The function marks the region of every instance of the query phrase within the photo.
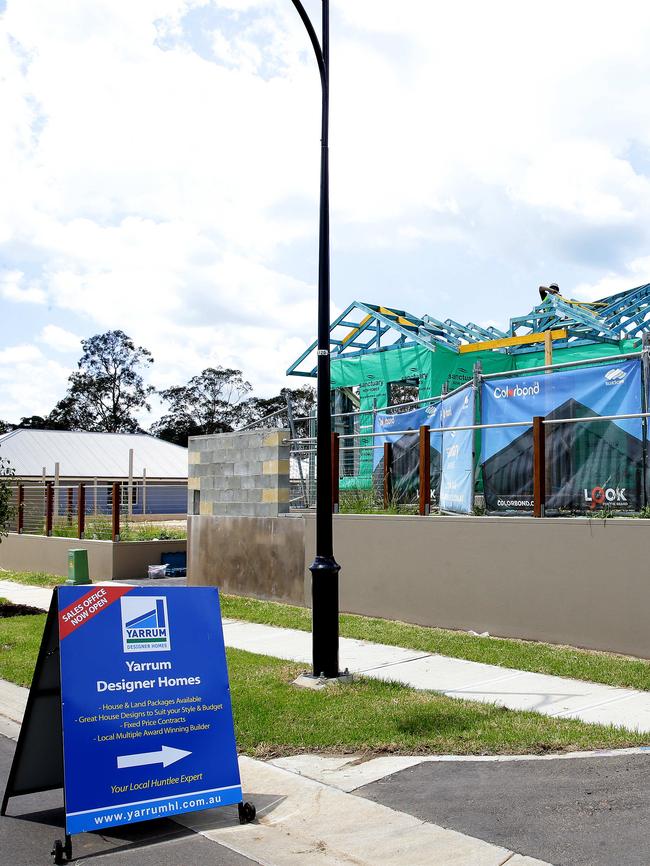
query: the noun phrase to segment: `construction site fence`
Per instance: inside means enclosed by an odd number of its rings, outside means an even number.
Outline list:
[[[511,373],[475,375],[474,380],[435,400],[416,401],[370,412],[345,413],[347,418],[372,417],[372,424],[358,425],[342,434],[333,415],[332,452],[333,510],[353,513],[398,512],[426,515],[435,512],[546,516],[580,515],[601,516],[631,515],[650,516],[650,465],[648,441],[649,365],[646,351],[627,355],[513,371],[517,376],[538,374],[542,386],[554,380],[545,374],[563,376],[565,389],[581,376],[580,371],[569,381],[570,368],[595,368],[606,386],[618,386],[628,374],[636,376],[633,404],[642,411],[592,412],[578,401],[569,401],[547,416],[535,415],[519,420],[494,421],[494,408],[490,421],[483,418],[482,383],[510,379]],[[392,441],[387,441],[386,431],[377,431],[377,415],[393,414],[395,427],[419,405],[437,403],[466,390],[474,394],[476,423],[435,426],[420,425],[417,429],[406,424],[389,430]],[[442,439],[453,449],[450,437],[464,433],[464,445],[471,450],[471,492],[469,508],[440,508],[443,454]],[[316,500],[317,463],[315,424],[309,436],[290,439],[290,500],[292,509],[314,509]],[[484,452],[486,442],[496,431],[513,430],[506,447],[488,459]],[[614,391],[602,392],[610,399]],[[626,424],[635,426],[632,435]],[[584,378],[592,369],[584,369]]]
[[[332,432],[333,465],[338,464],[338,473],[333,472],[332,512],[367,513],[381,510],[426,515],[439,510],[440,460],[429,458],[428,464],[422,459],[423,443],[428,443],[432,433],[452,433],[470,430],[477,431],[502,428],[532,428],[533,436],[531,479],[531,493],[521,505],[536,517],[548,516],[550,510],[557,513],[602,512],[615,508],[622,516],[650,510],[650,470],[647,459],[631,468],[640,475],[633,503],[628,498],[630,487],[610,487],[600,484],[584,488],[584,508],[565,508],[549,502],[551,491],[561,490],[564,485],[561,468],[556,465],[548,433],[550,428],[571,425],[578,431],[591,424],[629,419],[640,419],[647,423],[650,412],[548,420],[542,417],[534,417],[528,422],[510,422],[439,428],[422,427],[416,430],[392,431],[394,435],[402,435],[407,443],[397,457],[391,443],[354,445],[341,444],[345,442],[376,437],[382,434],[353,434],[344,437]],[[317,471],[315,438],[291,440],[290,504],[293,510],[315,509]],[[369,481],[346,473],[345,454],[381,451],[383,459],[380,473],[374,472]],[[487,512],[484,492],[474,492],[474,514]],[[345,483],[348,479],[354,482],[349,487]]]
[[[48,480],[40,483],[16,483],[11,486],[11,515],[8,529],[22,534],[44,535],[103,540],[147,540],[184,537],[187,508],[187,484],[99,483],[58,483]]]

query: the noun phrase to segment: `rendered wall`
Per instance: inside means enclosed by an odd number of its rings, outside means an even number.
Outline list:
[[[97,581],[146,577],[148,564],[159,564],[162,552],[186,551],[187,541],[181,540],[130,542],[118,542],[39,536],[11,533],[0,542],[0,568],[18,571],[41,571],[67,577],[68,569],[68,549],[84,549],[88,550],[90,580]]]
[[[462,517],[433,517],[366,515],[335,515],[334,520],[335,557],[341,566],[340,585],[341,610],[419,624],[611,651],[650,658],[650,569],[647,558],[650,521],[619,518],[611,520]],[[227,592],[309,606],[311,578],[308,568],[314,558],[315,522],[314,514],[265,520],[238,518],[190,518],[189,583],[218,585]]]
[[[301,605],[305,604],[304,591],[304,521],[299,517],[266,518],[215,516],[190,516],[188,520],[188,584],[193,585],[217,585],[225,592]]]
[[[560,519],[464,517],[402,517],[375,515],[338,515],[334,517],[335,556],[341,567],[341,610],[431,626],[438,626],[610,651],[650,658],[650,629],[647,624],[650,607],[650,568],[646,554],[650,537],[650,521],[634,519],[599,520],[584,518]],[[314,558],[315,516],[306,515],[306,564]],[[305,570],[305,586],[310,577]]]

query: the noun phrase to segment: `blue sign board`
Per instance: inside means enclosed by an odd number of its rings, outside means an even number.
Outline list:
[[[442,460],[440,490],[440,506],[441,510],[472,514],[474,489],[473,480],[473,452],[474,430],[451,430],[442,432]],[[470,426],[474,424],[474,388],[470,386],[443,399],[441,414],[443,428],[462,426]]]
[[[59,587],[58,600],[64,757],[66,832],[72,834],[237,803],[242,800],[218,593],[216,588],[101,586]]]
[[[401,438],[403,433],[394,434],[392,430],[403,431],[417,431],[422,425],[437,429],[440,425],[440,402],[430,404],[414,410],[392,414],[381,412],[375,414],[374,432],[381,435],[375,436],[373,458],[373,468],[377,467],[382,458],[382,447],[385,442],[397,443]],[[441,435],[438,431],[430,434],[431,447],[440,450]]]

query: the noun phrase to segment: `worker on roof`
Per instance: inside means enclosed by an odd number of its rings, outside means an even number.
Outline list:
[[[552,283],[547,287],[543,286],[539,286],[539,291],[542,302],[550,294],[559,295],[559,287],[557,283]]]

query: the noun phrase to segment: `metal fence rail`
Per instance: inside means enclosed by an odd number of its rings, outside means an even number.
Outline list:
[[[42,483],[16,483],[11,489],[12,520],[8,529],[23,534],[45,535],[104,540],[145,540],[149,538],[182,537],[187,513],[187,484],[125,483],[99,483],[61,484],[47,481]]]
[[[338,471],[332,473],[338,482],[334,484],[332,508],[335,512],[341,510],[356,512],[389,510],[397,508],[393,496],[395,485],[395,463],[389,443],[373,444],[374,438],[385,437],[384,433],[357,433],[340,436],[333,434],[333,457],[338,466]],[[586,425],[605,422],[637,419],[646,422],[650,415],[648,411],[637,413],[623,413],[611,415],[548,419],[534,416],[528,421],[518,421],[431,428],[423,426],[417,430],[391,430],[390,435],[419,437],[420,441],[434,432],[451,433],[471,430],[478,431],[505,428],[533,428],[533,516],[540,517],[545,515],[549,477],[547,466],[548,449],[545,430],[559,425]],[[317,470],[315,442],[314,436],[287,440],[291,449],[291,507],[295,509],[315,508],[315,485]],[[350,453],[370,455],[383,449],[384,465],[381,474],[375,471],[363,478],[350,471],[350,464],[345,463],[345,455]],[[422,462],[418,466],[420,495],[417,510],[422,515],[430,513],[432,504],[435,508],[436,493],[431,474],[432,468]],[[482,510],[484,502],[482,494],[478,492],[475,496],[475,508]],[[643,505],[648,506],[648,486],[643,478]],[[403,511],[414,511],[416,504],[401,503]],[[364,444],[341,444],[363,440]],[[650,466],[642,471],[650,477]],[[428,496],[422,493],[428,489]]]

